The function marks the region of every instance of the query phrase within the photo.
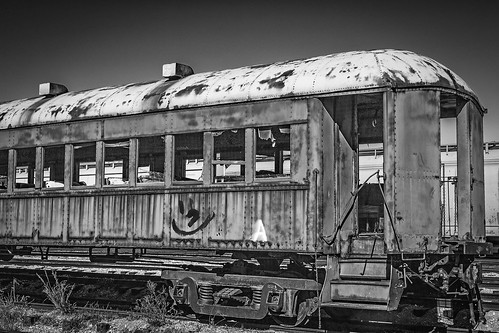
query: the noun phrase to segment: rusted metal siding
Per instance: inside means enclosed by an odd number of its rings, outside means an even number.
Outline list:
[[[291,125],[290,136],[290,146],[292,159],[291,168],[291,173],[292,181],[299,183],[303,183],[305,179],[306,181],[308,169],[308,158],[307,153],[308,145],[302,143],[307,142],[307,124],[297,124],[292,126]]]
[[[70,197],[69,202],[69,239],[74,240],[91,239],[97,234],[95,229],[99,217],[98,210],[98,203],[99,197],[91,196],[76,196],[74,197]]]
[[[485,227],[484,223],[485,217],[484,197],[483,140],[483,124],[482,117],[473,103],[468,102],[462,109],[458,115],[457,120],[458,156],[457,176],[458,176],[457,190],[458,200],[458,234],[460,239],[480,241],[484,239],[485,235]]]
[[[37,229],[39,233],[39,238],[58,238],[62,241],[63,226],[65,222],[65,212],[64,197],[46,197],[39,199],[40,220],[38,221],[38,225]]]
[[[9,219],[10,211],[10,200],[8,199],[0,199],[0,238],[7,237],[9,237],[10,225],[10,217]]]
[[[249,232],[247,237],[254,239],[260,228],[264,228],[270,246],[275,249],[306,250],[312,250],[314,238],[314,227],[306,217],[304,213],[306,209],[305,201],[306,197],[304,191],[259,191],[257,192],[251,192],[250,203],[251,210],[246,222],[247,228]]]
[[[128,200],[132,202],[133,236],[134,240],[150,240],[163,241],[164,216],[164,205],[165,195],[161,194],[144,194],[142,195],[134,195]]]
[[[394,212],[394,228],[399,240],[400,250],[404,252],[416,252],[437,251],[440,239],[440,154],[439,109],[439,93],[434,91],[410,91],[395,93],[395,99],[394,118],[388,117],[395,120],[394,127],[390,129],[395,132],[395,146],[389,147],[395,151],[393,173],[387,173],[387,182],[394,182]],[[387,239],[388,251],[398,251],[398,247],[392,239]],[[384,228],[392,228],[390,223]]]
[[[486,232],[485,229],[485,200],[484,177],[484,163],[483,140],[483,118],[475,104],[468,102],[470,110],[470,136],[471,140],[470,144],[471,154],[471,195],[472,217],[472,221],[471,236],[474,241],[485,241]]]
[[[119,87],[108,87],[78,92],[70,92],[51,98],[35,98],[9,102],[0,104],[0,129],[39,125],[54,122],[64,122],[91,118],[143,113],[159,110],[169,110],[297,96],[306,96],[354,90],[363,90],[376,88],[437,87],[452,89],[476,99],[475,94],[460,77],[434,60],[408,51],[390,50],[375,50],[373,51],[347,52],[301,60],[288,61],[267,65],[258,65],[229,70],[196,74],[177,81],[162,80],[154,82],[131,84]]]
[[[248,249],[311,250],[313,243],[313,228],[306,216],[306,209],[307,191],[303,190],[284,190],[228,191],[189,193],[175,193],[170,195],[171,213],[169,221],[171,237],[171,245],[183,247],[195,245],[208,248],[229,249]]]
[[[337,140],[338,126],[334,122],[331,115],[324,109],[322,109],[323,115],[322,130],[323,134],[322,145],[322,149],[323,153],[322,158],[323,180],[322,200],[323,202],[323,225],[320,233],[324,235],[329,235],[333,234],[336,227],[337,220],[336,215],[337,215],[338,207],[335,201],[337,198],[337,173],[339,170],[335,162],[337,155],[335,149],[337,145]]]
[[[308,125],[307,136],[307,147],[308,169],[307,180],[310,185],[310,191],[308,196],[307,215],[311,228],[309,231],[314,237],[314,243],[319,247],[319,234],[322,233],[323,225],[323,209],[324,203],[323,201],[324,177],[323,150],[324,144],[323,140],[324,130],[323,126],[324,118],[329,116],[320,102],[311,101]]]
[[[32,238],[37,218],[36,200],[28,198],[29,199],[14,199],[10,200],[10,227],[9,233],[12,238],[20,237],[21,238]]]
[[[99,236],[105,239],[122,239],[127,237],[128,206],[128,195],[119,195],[115,194],[113,195],[99,197],[102,202],[102,222]]]
[[[336,155],[335,163],[337,166],[338,173],[337,178],[337,194],[336,203],[337,207],[335,229],[342,223],[342,219],[346,217],[346,220],[337,237],[337,250],[345,255],[350,251],[352,251],[352,236],[355,234],[357,214],[353,211],[347,218],[346,214],[349,208],[352,203],[355,184],[354,163],[355,157],[355,153],[348,143],[341,131],[337,127],[337,134]]]

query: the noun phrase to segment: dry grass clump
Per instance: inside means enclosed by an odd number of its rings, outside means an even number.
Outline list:
[[[45,274],[46,280],[45,280],[37,274],[37,275],[42,282],[44,286],[43,291],[55,307],[56,309],[65,314],[69,314],[73,312],[75,308],[75,304],[70,302],[69,299],[72,293],[74,288],[74,284],[69,284],[64,280],[60,281],[57,277],[56,272],[52,270],[52,275],[54,279],[52,283],[46,271]]]
[[[169,323],[172,317],[178,315],[178,312],[175,301],[170,296],[168,290],[165,286],[158,288],[158,284],[148,280],[147,285],[147,294],[138,300],[135,309],[139,315],[145,317],[154,324],[159,325],[163,325]]]

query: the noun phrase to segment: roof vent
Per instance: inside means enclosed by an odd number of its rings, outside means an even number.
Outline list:
[[[164,64],[163,67],[163,71],[162,69],[163,74],[162,76],[169,79],[178,79],[186,77],[195,73],[194,72],[193,70],[190,66],[178,63],[171,63],[169,64]]]
[[[68,90],[66,86],[60,84],[47,82],[49,83],[41,83],[39,86],[39,95],[42,96],[48,96],[46,95],[54,96],[62,94],[68,92]]]

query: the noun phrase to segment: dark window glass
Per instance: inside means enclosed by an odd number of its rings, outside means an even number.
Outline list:
[[[214,157],[213,161],[214,167],[214,182],[231,182],[244,181],[245,169],[245,129],[240,129],[238,130],[231,130],[214,133]]]
[[[36,148],[25,148],[23,149],[17,149],[16,169],[15,178],[15,187],[19,189],[26,188],[35,188],[34,177],[36,154]]]
[[[175,147],[174,168],[174,181],[202,181],[203,161],[203,133],[193,133],[191,134],[185,134],[175,135],[174,142]]]
[[[137,175],[138,179],[138,183],[163,183],[164,181],[165,148],[164,141],[164,137],[158,136],[153,137],[141,138],[138,139],[138,170]]]
[[[96,142],[91,143],[77,144],[73,145],[73,186],[95,186],[96,180]]]
[[[286,177],[290,177],[290,159],[291,155],[290,150],[290,125],[287,126],[256,128],[256,178],[265,178]]]
[[[61,146],[47,147],[44,150],[43,182],[43,188],[63,188],[64,186],[65,149],[62,144]]]

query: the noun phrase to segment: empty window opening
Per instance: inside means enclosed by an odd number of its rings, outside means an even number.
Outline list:
[[[203,133],[191,133],[189,134],[183,134],[175,135],[174,140],[174,181],[203,181],[202,175],[204,162],[203,159]]]
[[[18,149],[17,152],[15,179],[15,186],[17,189],[28,188],[34,188],[35,186],[34,177],[36,156],[36,152],[35,148],[25,148],[23,149]]]
[[[245,129],[240,129],[238,130],[230,130],[213,133],[214,137],[214,157],[213,161],[214,167],[214,183],[225,182],[240,182],[244,181],[245,171]]]
[[[73,145],[73,186],[95,186],[96,180],[96,142],[91,143],[77,144]]]
[[[256,165],[255,169],[256,173],[256,178],[265,178],[286,177],[290,177],[290,159],[291,155],[290,150],[290,125],[285,126],[264,127],[256,129]]]
[[[384,222],[384,201],[382,193],[384,187],[383,180],[384,170],[383,151],[384,147],[383,143],[384,111],[382,94],[371,94],[367,95],[357,95],[356,99],[358,138],[358,182],[359,186],[364,185],[358,194],[358,233],[363,234],[382,233]],[[379,172],[379,178],[372,174]]]
[[[0,191],[5,191],[7,190],[8,182],[8,150],[0,150]]]
[[[43,179],[42,188],[63,188],[64,184],[65,152],[65,148],[62,144],[61,146],[47,147],[44,150],[44,156],[43,175]]]
[[[129,140],[114,140],[104,142],[104,185],[128,185],[129,173],[129,150],[130,144]]]
[[[163,183],[164,181],[165,148],[164,137],[160,136],[153,136],[155,137],[139,138],[138,141],[138,162],[137,171],[138,183]]]
[[[441,163],[441,209],[442,231],[443,237],[449,237],[458,235],[457,218],[457,190],[456,192],[457,181],[457,112],[461,109],[463,102],[453,94],[441,93],[440,98],[440,109],[441,113],[440,124]]]

